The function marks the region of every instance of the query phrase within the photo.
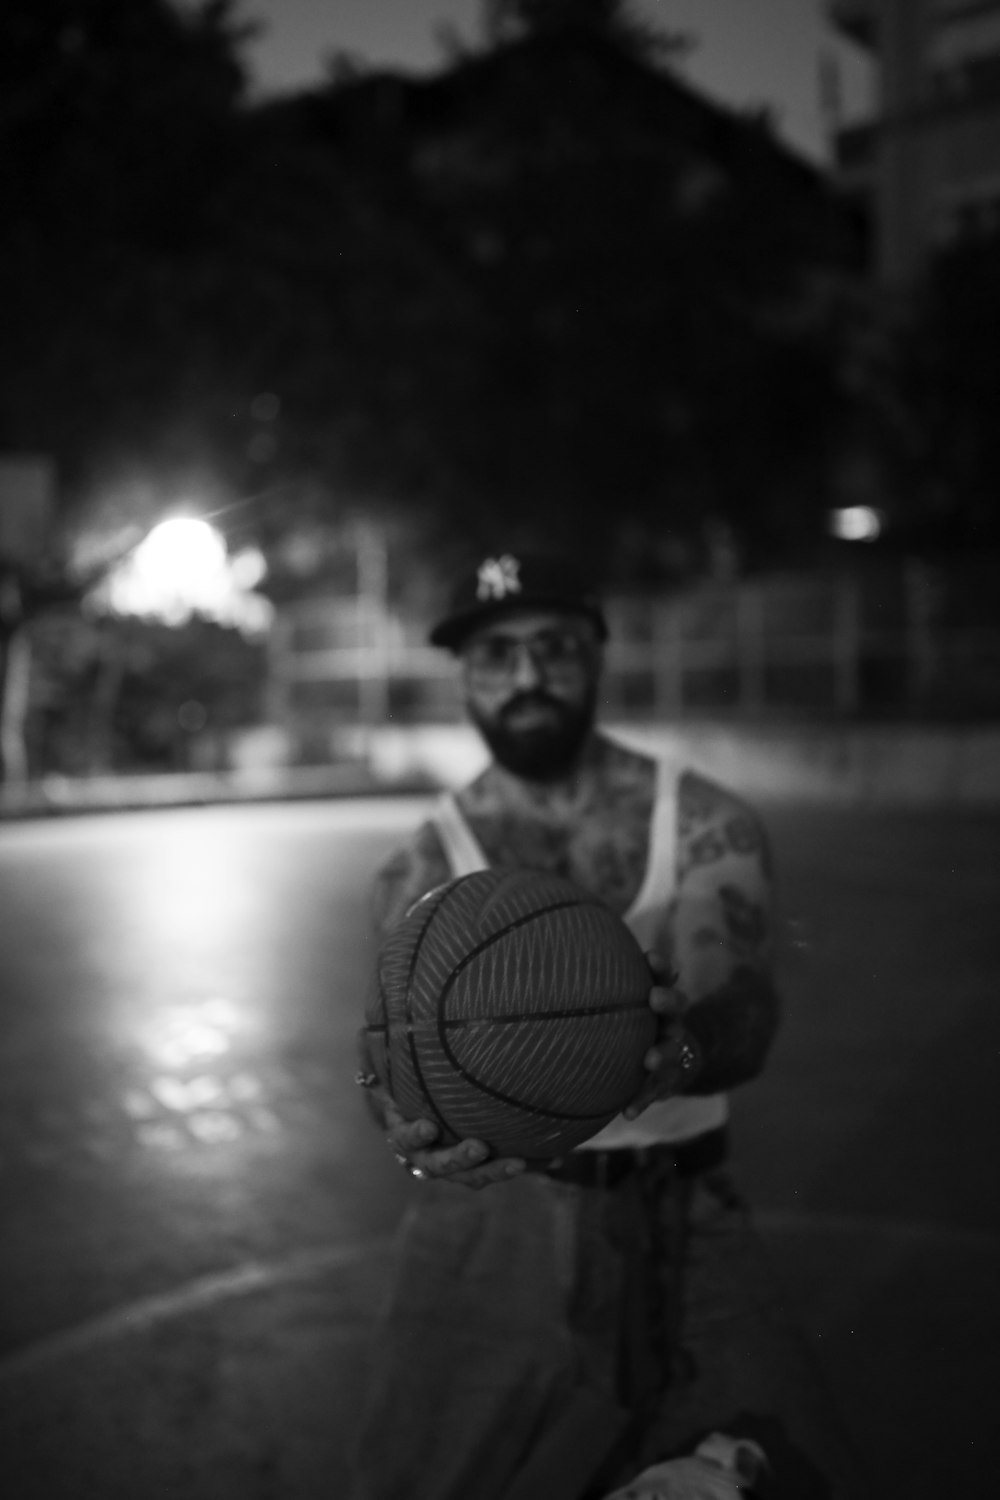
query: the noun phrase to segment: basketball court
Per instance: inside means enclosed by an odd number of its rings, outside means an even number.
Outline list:
[[[6,1293],[0,1377],[2,1439],[24,1498],[177,1493],[196,1500],[340,1494],[363,1385],[366,1342],[388,1270],[391,1232],[408,1195],[421,1189],[397,1170],[351,1085],[351,1038],[368,958],[362,939],[366,876],[423,805],[358,801],[66,819],[0,828],[5,1106],[0,1135],[6,1218],[0,1263]],[[765,808],[781,875],[786,1022],[766,1077],[735,1098],[737,1168],[836,1397],[869,1460],[877,1494],[921,1500],[986,1490],[998,1378],[1000,1193],[991,1160],[1000,1132],[996,815],[774,807]]]

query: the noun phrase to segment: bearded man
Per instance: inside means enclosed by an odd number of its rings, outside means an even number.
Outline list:
[[[779,1003],[773,980],[773,877],[765,833],[756,814],[731,792],[674,759],[644,754],[596,728],[607,625],[598,596],[570,567],[556,559],[506,553],[485,559],[463,579],[429,639],[457,658],[466,710],[492,756],[486,770],[456,795],[441,796],[431,817],[378,872],[373,893],[377,928],[383,935],[428,889],[485,867],[540,869],[570,879],[614,908],[651,957],[650,1003],[661,1023],[641,1093],[611,1125],[563,1158],[543,1164],[493,1158],[482,1141],[441,1146],[433,1121],[405,1119],[362,1057],[361,1082],[395,1157],[414,1177],[414,1194],[400,1230],[393,1286],[375,1345],[369,1402],[357,1453],[354,1500],[581,1500],[606,1494],[647,1464],[690,1451],[712,1429],[764,1442],[779,1494],[802,1500],[852,1496],[851,1459],[798,1331],[789,1323],[728,1168],[728,1091],[759,1075],[778,1027]]]

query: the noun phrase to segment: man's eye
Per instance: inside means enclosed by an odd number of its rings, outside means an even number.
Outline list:
[[[540,637],[534,645],[538,653],[544,660],[551,662],[566,662],[578,659],[581,653],[581,644],[577,637],[567,633]]]
[[[482,656],[485,663],[491,666],[498,666],[505,665],[512,655],[509,643],[503,640],[490,640],[483,643]]]

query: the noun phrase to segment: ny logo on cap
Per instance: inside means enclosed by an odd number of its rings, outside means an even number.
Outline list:
[[[521,584],[519,576],[520,562],[508,553],[498,558],[488,558],[480,565],[477,575],[477,598],[482,601],[491,599],[502,600],[509,594],[521,593]]]

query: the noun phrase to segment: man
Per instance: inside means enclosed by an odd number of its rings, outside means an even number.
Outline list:
[[[556,872],[600,896],[623,918],[651,957],[651,1004],[662,1022],[643,1090],[620,1117],[566,1158],[544,1165],[492,1158],[482,1141],[441,1147],[432,1122],[405,1120],[364,1061],[359,1078],[397,1159],[419,1182],[401,1231],[397,1275],[376,1347],[372,1391],[358,1454],[356,1500],[572,1500],[605,1494],[648,1462],[689,1451],[713,1427],[752,1438],[771,1432],[779,1490],[796,1500],[848,1494],[839,1448],[794,1330],[787,1329],[726,1168],[728,1090],[758,1075],[777,1028],[780,1009],[772,978],[772,877],[765,834],[753,812],[732,794],[684,766],[638,752],[595,728],[606,625],[597,596],[564,563],[505,554],[483,560],[462,583],[430,638],[459,659],[466,711],[492,753],[488,768],[456,796],[443,796],[430,820],[380,869],[373,891],[378,928],[384,934],[422,894],[446,880],[488,866],[520,866]]]

